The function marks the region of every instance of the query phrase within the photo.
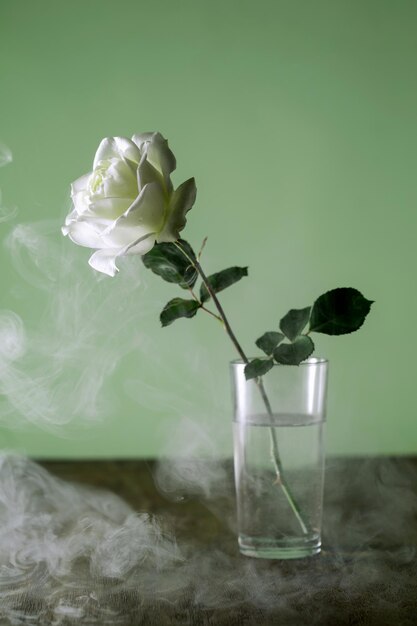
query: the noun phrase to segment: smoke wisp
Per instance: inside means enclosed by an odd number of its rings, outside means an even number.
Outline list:
[[[104,385],[127,354],[140,349],[143,334],[140,330],[140,319],[146,316],[149,310],[143,295],[147,288],[132,265],[126,267],[116,282],[94,275],[81,255],[76,255],[72,249],[62,252],[62,243],[55,240],[60,224],[54,221],[34,224],[18,224],[8,236],[5,243],[10,252],[14,267],[34,296],[34,311],[37,305],[37,320],[32,310],[30,322],[14,311],[0,310],[0,395],[0,418],[5,426],[12,428],[21,427],[28,421],[57,433],[62,425],[78,420],[78,424],[99,420],[113,409],[114,394],[103,395]]]
[[[239,556],[235,533],[228,530],[228,520],[217,510],[217,518],[206,513],[199,503],[190,501],[165,507],[165,517],[136,512],[114,493],[63,482],[26,458],[2,454],[0,462],[0,618],[11,624],[52,624],[62,626],[85,623],[110,624],[193,624],[210,615],[214,623],[231,623],[246,616],[247,623],[274,624],[278,618],[283,623],[293,625],[316,624],[346,624],[413,624],[416,606],[415,585],[417,573],[415,539],[416,503],[416,465],[387,461],[375,463],[331,461],[325,503],[324,551],[320,556],[293,562],[263,561]],[[230,467],[224,465],[228,482],[217,485],[214,500],[230,498]],[[346,467],[354,467],[355,479],[346,477]],[[140,497],[135,509],[142,509]],[[134,466],[129,480],[135,477]]]
[[[162,308],[154,299],[145,298],[147,287],[136,264],[127,262],[116,281],[92,273],[81,251],[61,240],[57,221],[15,225],[4,241],[16,272],[35,299],[29,322],[24,311],[0,310],[0,424],[7,428],[23,428],[29,422],[60,435],[68,425],[75,431],[117,411],[117,399],[107,383],[127,355],[140,352],[147,364],[140,376],[133,374],[125,380],[124,391],[141,407],[151,412],[157,406],[176,419],[166,437],[168,443],[154,474],[170,515],[158,516],[146,510],[148,502],[137,497],[134,508],[111,492],[64,482],[27,458],[7,453],[0,454],[0,623],[8,625],[142,624],[201,624],[201,615],[228,625],[235,610],[236,623],[276,624],[276,619],[287,625],[316,624],[333,624],[336,610],[338,624],[368,623],[413,624],[416,610],[416,465],[390,462],[341,464],[334,460],[328,464],[324,519],[324,551],[319,557],[298,563],[257,561],[240,556],[237,549],[232,464],[220,460],[219,450],[231,450],[228,411],[216,390],[216,375],[200,349],[191,354],[176,354],[175,366],[154,350],[154,342],[142,332],[140,321]],[[13,219],[18,211],[3,208],[0,194],[0,223]],[[0,167],[13,161],[10,149],[0,144]],[[180,379],[177,372],[188,370],[193,375]],[[18,302],[20,285],[12,287]],[[163,376],[164,390],[154,382]]]
[[[0,224],[8,221],[13,219],[17,215],[18,211],[17,207],[10,207],[4,206],[3,201],[2,192],[0,188]],[[0,142],[0,168],[4,167],[13,161],[12,153],[9,147],[4,144]]]

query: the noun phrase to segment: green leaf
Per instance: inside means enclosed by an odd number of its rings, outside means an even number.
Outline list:
[[[274,357],[277,362],[286,365],[298,365],[310,356],[314,350],[314,344],[310,337],[303,335],[296,338],[294,342],[290,344],[280,344],[274,351]]]
[[[197,279],[197,272],[188,259],[178,248],[175,243],[157,243],[149,252],[142,256],[142,260],[146,267],[168,282],[177,284],[184,289],[188,289],[194,285]],[[188,256],[193,262],[195,259],[195,255],[190,245],[185,240],[179,239],[178,243],[185,251]]]
[[[272,359],[261,359],[258,358],[254,359],[246,365],[244,370],[246,381],[263,375],[269,371],[274,365]]]
[[[264,333],[261,337],[256,340],[256,345],[268,355],[271,355],[279,343],[285,338],[284,334],[279,332],[269,331]]]
[[[370,310],[373,301],[368,300],[357,290],[353,288],[337,288],[322,295],[314,302],[310,319],[310,330],[315,332],[324,333],[330,335],[340,335],[354,332],[362,326],[366,317]]]
[[[188,300],[180,298],[175,298],[169,301],[160,314],[160,320],[163,327],[167,326],[177,319],[182,317],[189,318],[193,317],[197,312],[200,306],[199,303],[193,300]]]
[[[230,286],[238,281],[243,277],[248,275],[248,267],[235,267],[231,267],[214,274],[208,277],[208,281],[214,292],[219,292]],[[210,295],[204,283],[200,287],[200,301],[203,303],[210,299]]]
[[[301,309],[291,309],[280,321],[280,329],[286,336],[290,341],[294,341],[298,335],[300,335],[302,331],[306,325],[310,316],[311,306]]]

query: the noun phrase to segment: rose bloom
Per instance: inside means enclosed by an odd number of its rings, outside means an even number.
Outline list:
[[[102,139],[94,158],[93,171],[76,180],[71,186],[72,209],[66,219],[62,232],[78,245],[96,249],[88,261],[93,268],[110,276],[114,276],[118,270],[115,258],[128,254],[146,254],[156,242],[175,242],[186,223],[186,214],[193,205],[196,195],[195,179],[190,178],[174,190],[170,177],[176,166],[176,160],[163,136],[156,131],[133,136],[131,140],[122,136]]]

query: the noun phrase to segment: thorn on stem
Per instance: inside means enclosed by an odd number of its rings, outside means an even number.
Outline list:
[[[199,262],[200,260],[201,256],[207,241],[208,237],[206,236],[203,240],[200,250],[197,256],[198,260]]]

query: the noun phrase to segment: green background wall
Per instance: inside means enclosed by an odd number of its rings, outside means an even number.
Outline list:
[[[176,290],[146,274],[138,257],[122,263],[126,277],[98,280],[87,264],[88,252],[73,246],[58,233],[68,207],[69,182],[88,171],[101,137],[160,129],[177,156],[176,183],[195,175],[199,194],[184,235],[197,248],[205,235],[209,238],[203,261],[209,273],[232,264],[249,265],[250,277],[226,292],[222,300],[245,347],[268,327],[273,328],[287,308],[307,306],[319,293],[336,286],[355,286],[376,303],[365,327],[351,337],[317,337],[317,353],[331,360],[327,445],[331,454],[408,453],[417,451],[415,360],[416,263],[417,3],[413,0],[270,0],[152,0],[0,1],[0,141],[11,148],[14,161],[0,170],[2,205],[20,209],[14,218],[0,223],[1,307],[18,313],[35,348],[21,366],[28,376],[49,366],[48,340],[70,351],[70,337],[55,327],[49,304],[67,284],[97,291],[97,307],[106,307],[106,296],[139,275],[146,284],[126,299],[122,332],[114,308],[98,319],[97,337],[89,333],[89,368],[95,368],[102,358],[103,335],[110,334],[116,347],[119,330],[127,342],[140,332],[140,350],[132,349],[104,372],[98,410],[92,420],[89,408],[77,403],[79,389],[68,384],[78,367],[76,350],[68,375],[63,370],[51,396],[63,399],[61,421],[71,405],[71,421],[54,427],[41,414],[29,421],[3,397],[2,442],[36,456],[151,456],[161,451],[176,432],[177,441],[188,439],[177,424],[181,414],[210,430],[214,449],[230,452],[228,361],[236,356],[219,327],[203,316],[160,330],[157,313]],[[68,259],[65,278],[40,289],[36,245],[26,241],[25,254],[14,251],[9,239],[29,223],[42,234],[41,260],[52,268]]]

